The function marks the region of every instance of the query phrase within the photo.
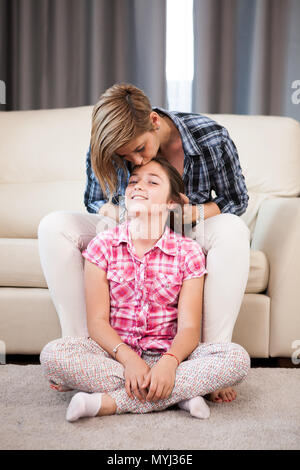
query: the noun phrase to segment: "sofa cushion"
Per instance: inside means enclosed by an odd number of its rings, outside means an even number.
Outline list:
[[[39,354],[43,348],[48,342],[61,337],[62,333],[59,319],[49,293],[48,289],[20,288],[0,288],[0,324],[1,338],[6,348],[6,354]],[[270,297],[260,294],[245,294],[233,332],[232,341],[243,346],[251,357],[269,357]]]
[[[2,238],[0,241],[0,257],[2,261],[0,265],[0,287],[35,287],[46,288],[48,287],[41,267],[38,249],[38,239],[14,239]],[[262,292],[266,289],[268,281],[269,273],[268,261],[265,255],[262,251],[255,251],[251,250],[250,269],[248,281],[246,289],[246,293],[258,293]]]
[[[0,257],[1,261],[0,266],[0,287],[41,287],[46,288],[48,287],[42,271],[38,249],[38,239],[18,239],[0,238]]]
[[[83,201],[84,191],[86,180],[85,168],[86,164],[86,153],[88,149],[90,140],[92,110],[94,106],[84,106],[75,108],[23,111],[0,112],[0,127],[1,131],[0,148],[0,199],[2,203],[0,207],[0,237],[9,238],[36,238],[38,225],[43,216],[55,210],[86,211]]]
[[[236,146],[247,187],[249,192],[258,193],[263,193],[275,196],[279,196],[294,197],[300,195],[300,161],[299,157],[300,139],[300,123],[294,119],[288,117],[272,116],[248,115],[229,115],[219,114],[217,115],[209,114],[209,116],[227,129]]]
[[[227,129],[237,149],[242,170],[248,191],[249,199],[247,210],[241,217],[250,229],[250,239],[252,240],[259,209],[265,200],[277,197],[298,197],[300,193],[300,160],[299,156],[300,142],[300,123],[295,119],[283,116],[243,115],[221,114],[206,114]]]
[[[21,183],[15,184],[0,184],[0,200],[6,202],[0,205],[0,238],[24,238],[33,239],[37,238],[38,227],[41,220],[44,216],[54,211],[66,210],[87,213],[83,201],[83,197],[85,181],[63,181],[25,184]]]
[[[250,250],[250,266],[248,279],[246,287],[245,293],[260,293],[264,292],[267,288],[268,283],[269,279],[269,263],[265,254],[263,251],[255,250]]]

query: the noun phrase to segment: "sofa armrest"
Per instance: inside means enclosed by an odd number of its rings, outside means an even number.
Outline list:
[[[270,271],[267,293],[271,300],[270,319],[270,344],[269,348],[271,357],[292,357],[295,352],[300,340],[300,198],[275,198],[264,201],[259,211],[251,245],[251,249],[264,251],[269,261]]]

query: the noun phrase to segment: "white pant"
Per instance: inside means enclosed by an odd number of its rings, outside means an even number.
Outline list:
[[[89,336],[87,328],[83,270],[84,260],[81,253],[96,234],[103,230],[113,227],[117,224],[110,219],[96,214],[61,211],[57,211],[49,214],[42,219],[38,228],[38,241],[41,264],[51,297],[59,317],[62,331],[62,337],[71,336]],[[233,329],[241,306],[248,278],[250,258],[250,232],[244,221],[238,216],[226,213],[205,219],[203,238],[197,235],[197,231],[193,236],[201,246],[206,256],[206,266],[208,273],[205,278],[203,303],[202,342],[231,342]],[[199,223],[195,230],[201,229]]]

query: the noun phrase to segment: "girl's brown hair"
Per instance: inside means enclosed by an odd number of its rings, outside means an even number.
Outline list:
[[[185,233],[183,221],[183,208],[184,204],[179,193],[185,194],[185,190],[184,183],[181,176],[175,167],[171,165],[167,159],[158,153],[157,156],[151,159],[151,162],[155,162],[159,163],[164,170],[168,177],[170,186],[170,191],[168,196],[168,200],[172,200],[175,204],[179,204],[174,211],[174,209],[170,211],[170,218],[168,218],[167,223],[172,231],[176,231],[185,236]],[[134,169],[138,168],[142,165],[136,165],[132,167],[131,174]]]
[[[91,143],[91,165],[94,173],[99,182],[105,196],[110,194],[109,201],[111,202],[112,196],[116,189],[118,180],[117,173],[119,168],[122,168],[126,176],[127,170],[122,159],[114,153],[119,148],[128,144],[131,140],[146,132],[155,130],[150,119],[150,115],[152,108],[149,100],[142,90],[129,83],[118,83],[109,88],[103,93],[93,109],[92,116]]]

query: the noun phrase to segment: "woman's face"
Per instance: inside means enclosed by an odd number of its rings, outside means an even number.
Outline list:
[[[130,141],[127,145],[119,148],[115,153],[121,157],[131,162],[135,165],[142,165],[146,164],[153,158],[157,155],[159,149],[160,143],[157,135],[154,130],[153,132],[147,132]]]
[[[128,184],[125,193],[125,204],[128,211],[147,212],[167,212],[172,201],[169,200],[170,186],[168,177],[161,165],[157,162],[153,161],[138,167],[134,169],[130,176]],[[156,205],[157,210],[152,206]]]
[[[127,144],[117,149],[115,153],[121,157],[131,162],[135,165],[142,165],[147,164],[150,160],[156,156],[159,150],[160,142],[159,133],[156,131],[160,128],[161,120],[160,116],[154,111],[150,113],[150,120],[153,126],[153,130],[142,134],[134,139],[133,139]]]

